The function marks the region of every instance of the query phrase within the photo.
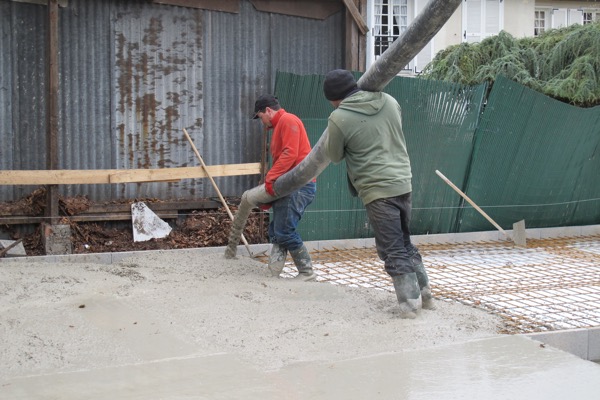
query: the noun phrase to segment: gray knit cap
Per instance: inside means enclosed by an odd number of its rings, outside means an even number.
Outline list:
[[[323,86],[324,96],[330,101],[341,100],[358,91],[357,83],[351,72],[343,69],[337,69],[332,71],[331,71],[326,75]]]

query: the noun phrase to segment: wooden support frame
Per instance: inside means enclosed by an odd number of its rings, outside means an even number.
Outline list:
[[[361,16],[366,15],[367,0],[344,0],[347,9],[346,14],[345,49],[345,68],[349,70],[364,72],[366,69],[366,34],[369,29]]]
[[[162,169],[98,170],[0,170],[0,185],[55,185],[78,184],[106,184],[175,181],[183,179],[208,178],[207,173],[202,166],[197,167],[186,167]],[[207,166],[206,169],[211,176],[217,177],[261,174],[260,163],[248,163],[246,164],[234,164]]]
[[[48,21],[46,50],[48,59],[47,64],[47,101],[46,154],[47,158],[46,167],[49,171],[58,168],[59,161],[58,124],[59,115],[58,96],[59,85],[58,50],[58,35],[59,31],[58,26],[58,4],[57,0],[48,0],[47,7],[47,21]],[[47,188],[45,216],[53,223],[59,214],[58,203],[58,186],[49,184]]]

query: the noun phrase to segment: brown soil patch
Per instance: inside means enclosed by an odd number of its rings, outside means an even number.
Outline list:
[[[75,197],[60,197],[59,202],[60,215],[65,217],[59,223],[71,225],[73,253],[96,253],[144,250],[175,249],[223,246],[227,245],[231,224],[231,220],[224,207],[212,209],[187,210],[175,220],[169,220],[172,230],[168,237],[141,242],[134,242],[131,221],[83,222],[73,222],[69,217],[78,215],[93,206],[102,206],[103,204],[94,203],[84,196]],[[40,188],[20,200],[6,203],[0,203],[0,216],[20,216],[43,217],[45,208],[45,188]],[[257,209],[249,217],[244,232],[245,239],[251,244],[268,242],[268,214]],[[13,240],[22,239],[27,255],[34,256],[45,254],[40,226],[34,232],[26,235],[19,232],[16,225],[0,225],[0,229],[8,233]],[[152,210],[152,204],[161,203],[156,199],[137,199],[105,203],[103,205],[120,204],[129,204],[143,200]],[[227,198],[228,207],[235,216],[240,198]]]

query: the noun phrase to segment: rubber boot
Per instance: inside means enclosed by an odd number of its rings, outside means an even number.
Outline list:
[[[428,310],[435,310],[436,308],[434,300],[432,295],[428,277],[423,263],[419,261],[414,267],[418,282],[421,294],[422,300],[422,308]]]
[[[316,275],[313,270],[311,257],[305,245],[303,245],[300,248],[292,251],[290,249],[290,254],[292,257],[295,265],[298,270],[298,275],[294,279],[305,281],[311,281],[316,279]]]
[[[392,277],[393,282],[401,313],[399,317],[406,319],[412,319],[416,318],[416,314],[419,309],[422,308],[422,301],[417,279],[416,273],[409,273]]]
[[[269,258],[268,264],[268,268],[272,276],[277,277],[282,273],[285,263],[287,255],[287,249],[277,244],[273,244]]]

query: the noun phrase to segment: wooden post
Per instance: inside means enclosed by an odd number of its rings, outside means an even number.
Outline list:
[[[58,0],[48,0],[47,7],[48,11],[47,28],[47,45],[46,49],[47,65],[47,102],[46,117],[47,122],[46,131],[46,167],[49,171],[58,169],[58,117],[59,113],[58,106],[58,91],[59,81],[58,58]],[[50,224],[58,223],[59,216],[58,189],[58,185],[47,185],[45,216],[48,218]]]
[[[345,69],[364,72],[366,68],[366,34],[368,31],[368,27],[364,21],[363,16],[366,16],[366,0],[343,0],[346,7],[346,15],[345,19],[346,23],[345,38]]]

